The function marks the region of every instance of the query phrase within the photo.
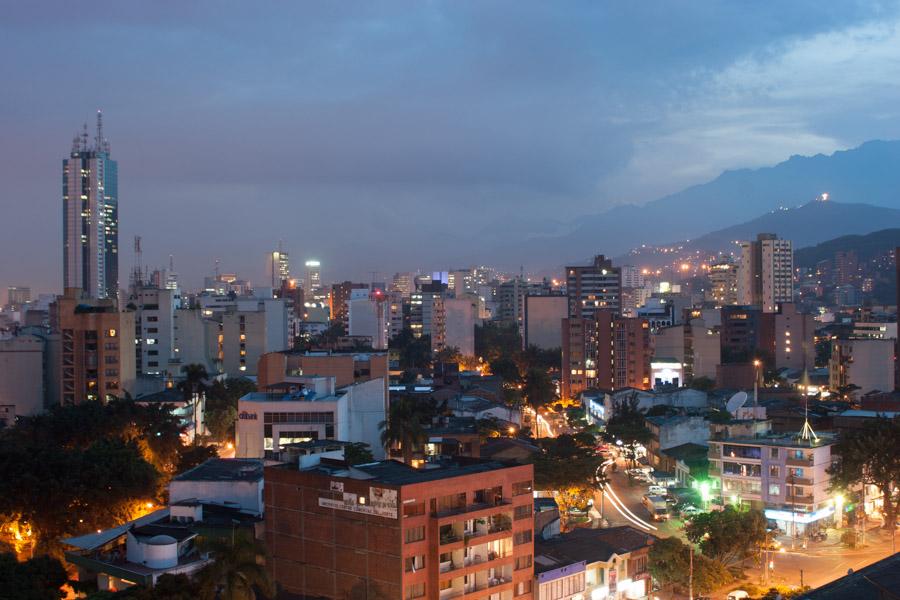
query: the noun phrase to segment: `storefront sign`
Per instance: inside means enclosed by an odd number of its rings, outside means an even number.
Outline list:
[[[255,413],[251,413],[244,411],[240,413],[239,412],[238,418],[242,420],[258,420],[257,414]]]

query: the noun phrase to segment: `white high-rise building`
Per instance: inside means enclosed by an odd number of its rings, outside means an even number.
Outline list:
[[[321,291],[322,286],[321,279],[321,266],[319,260],[309,260],[305,262],[306,272],[306,277],[304,281],[304,292],[311,298]]]
[[[129,307],[133,307],[135,326],[135,370],[138,375],[161,376],[165,375],[176,356],[175,349],[175,312],[176,308],[175,291],[151,285],[138,284],[133,287],[128,301]],[[169,375],[179,376],[177,364]]]
[[[793,258],[792,243],[788,240],[778,239],[775,234],[759,234],[756,241],[741,242],[741,261],[738,269],[737,284],[737,304],[761,306],[764,312],[776,312],[778,303],[793,302]]]
[[[83,132],[75,137],[69,158],[63,160],[63,258],[64,288],[79,288],[90,298],[117,298],[119,289],[118,252],[118,207],[117,162],[111,159],[109,143],[103,136],[101,114],[98,110],[96,132],[93,144],[89,144],[86,124]]]

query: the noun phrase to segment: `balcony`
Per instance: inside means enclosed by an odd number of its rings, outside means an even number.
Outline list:
[[[791,485],[814,485],[813,479],[809,478],[799,477],[794,477],[788,476],[785,482]]]
[[[470,545],[464,548],[459,548],[441,553],[439,567],[440,573],[448,573],[466,569],[470,567],[483,565],[513,557],[513,545],[510,537],[475,545]]]
[[[438,510],[431,515],[436,518],[441,518],[482,511],[501,506],[511,506],[512,502],[508,499],[501,499],[493,503],[477,502],[462,506],[443,508]]]
[[[503,592],[502,586],[512,587],[512,565],[508,565],[501,568],[493,568],[477,572],[468,576],[468,583],[464,583],[464,578],[460,575],[448,581],[444,580],[444,584],[450,586],[440,591],[440,600],[448,600],[452,598],[463,598],[467,600],[480,600],[486,596],[482,593],[486,590],[496,590],[489,593],[491,594]]]
[[[469,540],[503,532],[509,532],[512,528],[512,513],[500,513],[489,516],[474,518],[463,521],[458,521],[441,525],[439,529],[439,539],[441,545],[449,545],[464,539],[468,544]]]
[[[813,457],[809,457],[799,458],[787,457],[785,463],[789,466],[806,467],[810,467],[814,465],[814,461]]]

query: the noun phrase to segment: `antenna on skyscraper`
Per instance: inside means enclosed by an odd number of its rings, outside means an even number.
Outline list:
[[[99,108],[97,112],[96,137],[95,144],[96,151],[101,152],[103,149],[104,142],[102,132],[102,112]]]
[[[83,130],[81,136],[81,151],[86,152],[88,149],[88,128],[87,123],[83,123]]]
[[[141,236],[134,236],[134,249],[135,263],[133,275],[133,284],[138,285],[143,283],[142,264],[142,257]]]

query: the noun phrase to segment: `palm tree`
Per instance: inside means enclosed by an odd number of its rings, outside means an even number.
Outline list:
[[[207,387],[205,383],[209,376],[205,366],[201,364],[187,364],[182,367],[181,371],[185,374],[185,379],[179,383],[178,388],[182,391],[185,401],[192,403],[193,409],[194,443],[196,444],[200,432],[198,426],[198,413],[200,402],[199,395],[205,391]]]
[[[275,587],[264,565],[265,551],[260,543],[248,535],[241,535],[231,540],[217,538],[204,540],[201,545],[204,550],[211,552],[214,562],[203,568],[196,576],[199,587],[199,599],[204,600],[255,600],[259,598],[271,598],[275,592]]]
[[[419,402],[413,397],[405,396],[400,398],[390,406],[388,419],[379,423],[382,444],[387,451],[392,445],[399,444],[403,455],[404,464],[411,464],[414,447],[427,441],[428,436],[422,422],[430,419],[434,412],[434,407]]]

